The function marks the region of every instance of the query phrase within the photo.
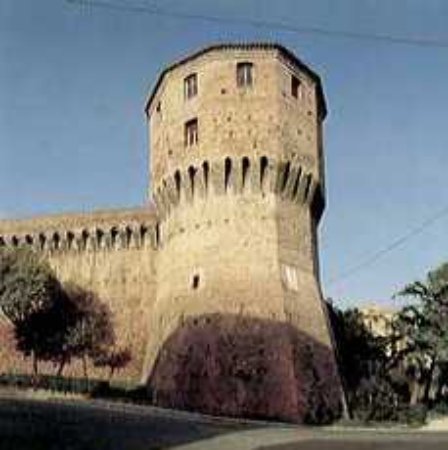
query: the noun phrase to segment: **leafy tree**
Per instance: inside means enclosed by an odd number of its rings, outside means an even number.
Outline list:
[[[64,346],[64,364],[74,357],[81,358],[83,363],[84,376],[87,378],[87,358],[94,360],[100,355],[104,355],[115,344],[115,336],[111,313],[107,305],[101,302],[96,294],[91,291],[82,288],[74,284],[68,284],[65,288],[70,302],[74,320],[72,324],[66,332]]]
[[[94,360],[94,365],[97,367],[105,367],[109,368],[109,381],[111,380],[115,372],[127,366],[131,360],[131,354],[130,349],[127,348],[123,349],[115,349],[104,351],[96,356]]]
[[[374,336],[366,326],[361,312],[356,309],[339,310],[329,305],[329,312],[334,334],[340,372],[343,380],[349,408],[352,415],[365,421],[378,420],[392,420],[397,417],[399,406],[408,400],[409,396],[408,390],[399,373],[391,369],[389,362],[389,340],[382,337]]]
[[[0,250],[0,306],[5,316],[14,324],[22,322],[34,314],[50,309],[61,295],[61,286],[49,265],[45,262],[34,252],[26,248],[7,248]]]
[[[43,261],[36,253],[26,248],[9,248],[0,250],[0,307],[3,313],[13,325],[18,348],[26,356],[33,356],[33,371],[37,376],[38,370],[38,361],[47,358],[55,343],[54,337],[60,330],[63,325],[59,315],[64,297],[62,287],[48,264]]]
[[[413,369],[415,378],[422,383],[424,388],[422,402],[427,405],[430,399],[430,393],[437,373],[441,374],[446,373],[446,366],[448,362],[448,264],[444,264],[428,274],[425,281],[416,281],[404,287],[397,295],[411,299],[411,303],[405,306],[399,314],[395,327],[401,343],[401,349],[398,355],[400,359],[407,366],[409,370]]]

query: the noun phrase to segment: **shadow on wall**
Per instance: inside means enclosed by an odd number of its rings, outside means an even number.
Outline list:
[[[331,422],[341,415],[340,386],[331,350],[323,346],[288,323],[271,320],[216,313],[188,318],[165,342],[158,356],[153,370],[148,380],[148,386],[152,393],[154,404],[165,407],[182,409],[217,415],[321,424]]]

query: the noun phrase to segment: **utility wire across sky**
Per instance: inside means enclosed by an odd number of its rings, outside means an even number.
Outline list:
[[[424,230],[443,218],[448,215],[448,206],[447,206],[434,215],[425,220],[405,234],[397,238],[389,244],[363,259],[357,264],[343,272],[341,274],[330,279],[327,284],[332,285],[336,284],[350,277],[356,273],[372,265],[385,255],[400,247],[415,236],[421,234]]]
[[[381,42],[392,44],[399,44],[411,46],[439,48],[448,48],[448,37],[446,40],[420,37],[410,37],[387,34],[378,34],[330,29],[319,27],[295,25],[284,22],[259,19],[227,17],[201,13],[192,13],[176,11],[145,3],[130,3],[122,1],[108,0],[66,0],[68,4],[113,10],[117,11],[146,14],[163,17],[228,24],[243,25],[301,34],[319,35],[324,37]],[[336,284],[371,266],[384,256],[402,246],[409,240],[421,233],[427,228],[444,217],[448,215],[448,206],[425,220],[405,234],[397,238],[384,247],[360,260],[360,262],[338,275],[329,279],[328,285]]]
[[[90,6],[96,8],[100,8],[138,13],[143,13],[151,15],[169,17],[186,20],[194,20],[241,25],[246,25],[256,27],[302,34],[319,35],[325,37],[382,42],[392,44],[399,44],[423,47],[444,48],[448,48],[448,38],[445,40],[432,38],[416,37],[410,37],[387,34],[378,34],[341,30],[329,29],[321,27],[294,25],[284,22],[259,19],[227,17],[209,14],[193,13],[175,11],[146,3],[131,4],[126,2],[110,0],[65,0],[72,5]]]

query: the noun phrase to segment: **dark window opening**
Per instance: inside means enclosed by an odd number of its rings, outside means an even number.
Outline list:
[[[87,230],[83,230],[81,236],[81,247],[82,249],[86,249],[87,246],[87,242],[89,238],[89,234]]]
[[[116,227],[112,227],[110,231],[111,243],[112,247],[114,247],[116,243],[117,239],[119,233],[117,228]]]
[[[74,233],[70,231],[68,233],[67,231],[66,238],[67,242],[67,246],[70,250],[72,248],[75,237]]]
[[[199,274],[195,274],[192,279],[192,289],[198,289],[200,282],[200,278]]]
[[[185,123],[185,145],[186,147],[195,145],[198,141],[198,121],[197,119],[193,119]]]
[[[283,176],[281,187],[281,191],[283,192],[286,187],[288,180],[290,172],[290,162],[288,161],[284,167]]]
[[[184,79],[184,97],[185,99],[189,99],[197,95],[198,91],[197,80],[197,74],[195,73],[188,76]]]
[[[129,248],[131,244],[132,239],[133,231],[130,227],[126,227],[125,232],[125,244],[126,248]]]
[[[225,161],[225,175],[224,179],[225,191],[227,191],[230,183],[230,179],[232,170],[232,162],[230,158],[226,158]]]
[[[242,161],[242,186],[243,188],[246,186],[247,182],[248,174],[250,166],[250,163],[249,158],[245,157],[244,157]]]
[[[190,186],[192,195],[194,195],[195,187],[195,178],[196,172],[197,170],[192,166],[190,166],[188,170],[188,173],[190,181]]]
[[[174,175],[175,182],[176,188],[177,197],[179,198],[180,197],[181,185],[181,175],[179,170],[177,170]]]
[[[42,251],[45,248],[46,238],[44,234],[39,234],[39,246]]]
[[[266,156],[262,156],[260,160],[260,185],[263,186],[264,181],[268,166],[268,159]]]
[[[54,233],[53,236],[53,248],[56,250],[60,249],[60,237],[58,233]]]
[[[301,168],[299,168],[299,170],[297,174],[293,189],[292,196],[294,197],[297,195],[300,184],[301,178]]]
[[[203,165],[203,169],[204,181],[205,189],[208,190],[209,174],[209,163],[206,161],[204,161],[202,167]]]
[[[301,84],[299,79],[293,75],[291,77],[291,95],[296,98],[300,97],[299,96],[299,94],[300,84]]]
[[[161,103],[160,100],[157,104],[156,108],[156,112],[159,113],[161,113]]]
[[[252,86],[253,82],[253,64],[250,62],[242,62],[237,64],[237,74],[236,72],[237,79],[237,86],[240,87],[247,87]]]

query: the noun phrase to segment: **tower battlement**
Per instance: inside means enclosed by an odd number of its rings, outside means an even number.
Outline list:
[[[198,166],[190,166],[183,170],[178,170],[162,179],[160,186],[153,194],[153,200],[157,208],[160,220],[166,219],[170,212],[179,205],[187,204],[197,201],[205,201],[209,195],[237,195],[254,194],[265,195],[272,194],[283,200],[288,200],[299,205],[306,204],[313,208],[314,216],[318,222],[324,206],[319,183],[314,179],[312,173],[307,173],[304,167],[294,160],[284,161],[269,160],[266,156],[256,157],[245,156],[237,159],[228,157],[221,161],[217,160],[212,163],[204,161]]]
[[[84,214],[72,214],[48,216],[42,216],[38,218],[6,221],[0,221],[0,246],[12,247],[27,246],[37,251],[51,253],[116,250],[134,248],[145,248],[150,245],[154,250],[157,246],[157,224],[154,212],[142,209],[129,210],[101,211]]]

